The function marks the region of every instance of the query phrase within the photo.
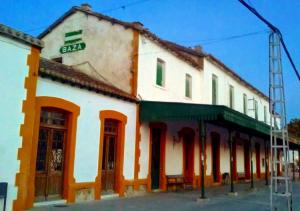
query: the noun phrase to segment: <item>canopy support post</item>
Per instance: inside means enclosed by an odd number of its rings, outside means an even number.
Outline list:
[[[229,135],[228,143],[229,145],[230,162],[230,190],[229,195],[233,196],[237,196],[237,192],[234,191],[234,186],[233,179],[234,181],[233,174],[233,156],[232,149],[233,141],[233,137],[232,133],[233,133],[231,129],[228,129]]]
[[[198,122],[199,126],[199,137],[200,145],[199,145],[201,149],[200,157],[200,161],[201,165],[200,164],[201,170],[200,168],[201,174],[201,199],[205,199],[206,198],[205,193],[205,159],[205,135],[206,137],[205,130],[205,124],[203,120],[201,120]]]
[[[251,165],[250,163],[251,175],[251,184],[250,188],[253,189],[254,189],[253,173],[253,161],[252,154],[253,154],[252,150],[253,152],[252,147],[252,137],[250,134],[249,140],[250,144],[248,145],[250,145],[249,150],[250,148],[250,161]]]
[[[269,162],[268,147],[267,141],[265,140],[264,139],[265,147],[265,185],[268,186],[269,184],[268,180],[269,168],[268,162]]]

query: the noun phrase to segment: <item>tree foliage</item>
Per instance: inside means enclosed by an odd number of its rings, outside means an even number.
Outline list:
[[[288,130],[291,135],[297,138],[300,138],[300,119],[293,119],[289,122],[288,126]]]

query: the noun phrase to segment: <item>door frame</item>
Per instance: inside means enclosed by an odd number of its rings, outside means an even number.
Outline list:
[[[166,137],[167,125],[164,123],[160,122],[157,122],[153,123],[149,123],[149,156],[148,169],[147,184],[147,188],[148,192],[152,192],[151,170],[152,160],[152,132],[153,128],[156,128],[161,129],[160,149],[160,160],[159,179],[159,188],[162,190],[166,190],[166,180],[165,165],[165,161],[166,141]]]
[[[36,168],[37,150],[39,135],[40,121],[41,109],[45,107],[63,110],[68,113],[67,122],[67,135],[66,144],[65,161],[63,185],[63,198],[67,200],[68,204],[75,201],[75,194],[71,187],[75,182],[74,175],[73,177],[74,171],[75,145],[76,143],[77,119],[80,113],[80,107],[73,103],[60,98],[43,96],[41,97],[36,97],[35,114],[36,112],[35,118],[32,143],[31,150],[31,156],[27,156],[30,157],[29,173],[28,184],[27,196],[26,201],[26,207],[32,207],[34,202],[35,196],[35,178]]]
[[[215,183],[220,183],[222,179],[221,176],[220,164],[220,160],[221,154],[220,156],[221,139],[221,135],[217,132],[212,132],[210,133],[211,139],[211,161],[212,177],[212,181]],[[214,138],[216,138],[218,139],[217,152],[216,158],[213,155],[213,142]],[[213,163],[215,159],[217,160],[217,170],[216,175],[218,179],[216,182],[214,180]]]
[[[195,156],[194,158],[195,150],[195,133],[194,129],[193,129],[189,127],[183,127],[178,133],[179,140],[180,139],[182,139],[182,147],[183,151],[182,155],[183,160],[182,158],[183,163],[182,170],[184,178],[186,177],[185,167],[186,159],[186,153],[185,148],[186,150],[186,144],[184,138],[184,136],[188,136],[187,135],[191,136],[192,142],[191,147],[192,152],[189,156],[193,157],[192,158],[191,169],[192,167],[192,184],[196,183],[195,182],[194,162]]]
[[[100,130],[99,155],[98,160],[98,171],[97,175],[95,179],[95,199],[101,199],[101,194],[102,188],[101,188],[102,166],[103,148],[104,136],[104,132],[105,120],[108,119],[117,120],[118,122],[117,148],[116,153],[117,153],[116,166],[116,171],[115,192],[119,194],[119,196],[124,196],[124,177],[123,173],[124,155],[125,133],[125,127],[127,123],[127,116],[117,111],[111,110],[103,110],[99,112],[100,123],[101,121]]]

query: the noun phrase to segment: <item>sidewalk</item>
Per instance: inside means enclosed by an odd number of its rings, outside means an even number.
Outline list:
[[[268,187],[264,185],[264,181],[255,182],[256,191],[249,190],[250,186],[250,183],[235,184],[235,189],[238,193],[238,196],[229,196],[228,193],[230,189],[230,185],[223,186],[211,187],[206,189],[207,196],[209,200],[200,202],[196,202],[201,193],[200,190],[188,191],[172,192],[150,193],[143,196],[127,198],[121,198],[106,200],[88,202],[69,205],[58,207],[52,206],[42,207],[31,209],[37,211],[42,211],[60,210],[65,211],[69,210],[76,211],[82,211],[105,210],[109,211],[120,210],[126,210],[130,211],[135,210],[162,210],[160,211],[170,210],[174,211],[191,210],[227,211],[251,211],[270,210],[269,206],[270,196]],[[300,210],[300,182],[293,183],[293,210]],[[278,200],[276,201],[280,204],[277,210],[285,210],[285,204]]]

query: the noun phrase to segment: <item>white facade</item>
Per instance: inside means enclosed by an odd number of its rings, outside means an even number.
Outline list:
[[[201,85],[203,84],[203,71],[191,66],[191,65],[175,56],[164,48],[160,46],[144,36],[140,35],[139,39],[138,76],[138,88],[137,92],[139,97],[143,100],[173,102],[199,103],[203,103],[204,100],[201,89]],[[156,85],[156,71],[157,59],[164,61],[165,65],[165,86],[160,86]],[[190,98],[185,97],[185,75],[188,74],[192,76],[192,97]]]
[[[7,210],[12,210],[12,203],[15,198],[16,200],[17,193],[17,189],[15,186],[15,181],[16,173],[18,173],[20,165],[17,159],[18,150],[21,146],[22,142],[22,138],[20,135],[20,127],[24,120],[24,115],[22,112],[22,106],[23,102],[26,98],[26,90],[24,87],[25,78],[27,77],[29,70],[27,63],[27,58],[30,53],[31,47],[0,35],[0,56],[1,60],[0,77],[0,88],[2,91],[0,103],[1,107],[0,114],[0,126],[2,134],[3,135],[0,140],[0,182],[8,182]],[[2,200],[0,206],[2,209]]]
[[[80,114],[78,118],[76,137],[76,141],[74,173],[75,182],[89,182],[94,181],[97,175],[99,154],[100,130],[100,125],[99,112],[103,110],[112,110],[117,111],[128,117],[125,127],[124,163],[123,172],[124,178],[130,180],[134,178],[134,159],[136,120],[136,104],[94,93],[89,91],[76,88],[46,79],[39,78],[38,81],[37,92],[37,96],[57,97],[72,102],[80,107]]]
[[[42,51],[42,57],[50,59],[62,57],[63,64],[70,65],[97,79],[113,85],[129,93],[131,92],[130,80],[132,76],[131,73],[132,47],[133,31],[118,24],[113,24],[105,20],[79,12],[77,12],[68,17],[59,25],[52,30],[49,34],[45,35],[42,39],[45,43],[45,47]],[[86,49],[79,51],[70,53],[60,54],[60,47],[64,46],[65,38],[65,33],[72,32],[78,30],[82,30],[81,40],[86,44]]]

